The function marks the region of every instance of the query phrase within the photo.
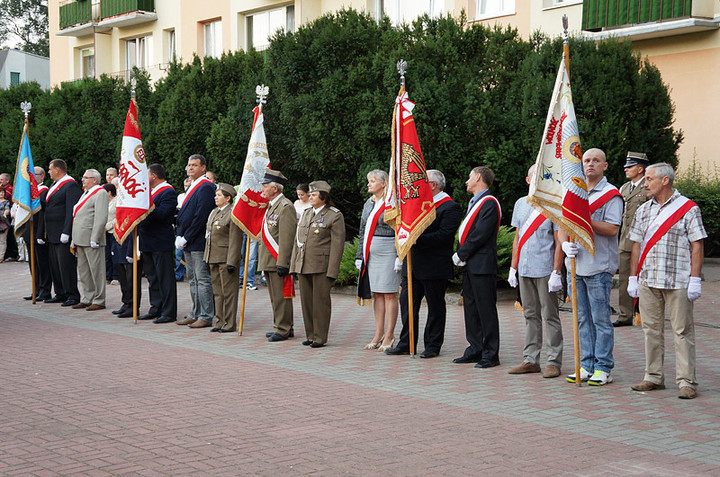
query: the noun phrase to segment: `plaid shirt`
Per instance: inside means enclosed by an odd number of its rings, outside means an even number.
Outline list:
[[[690,243],[701,240],[707,237],[703,224],[699,207],[694,206],[664,234],[647,254],[638,278],[638,283],[648,287],[663,289],[676,289],[687,288],[691,270],[691,252]],[[675,190],[673,194],[667,202],[661,205],[654,199],[645,203],[638,209],[629,231],[628,238],[634,242],[642,243],[646,231],[657,216],[667,205],[681,197],[679,191]]]

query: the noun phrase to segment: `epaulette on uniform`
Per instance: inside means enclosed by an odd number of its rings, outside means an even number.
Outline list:
[[[331,206],[330,209],[331,210],[338,213],[340,212],[339,209],[335,208],[337,207]]]

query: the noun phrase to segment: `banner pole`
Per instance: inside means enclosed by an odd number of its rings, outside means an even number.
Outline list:
[[[244,323],[244,315],[246,298],[248,277],[247,276],[249,259],[250,243],[250,235],[246,233],[246,243],[243,270],[243,280],[241,300],[240,314],[240,318],[238,326],[238,332],[241,337]]]
[[[571,267],[571,295],[573,318],[573,332],[574,354],[575,382],[578,387],[581,386],[580,365],[580,354],[579,329],[577,295],[576,278],[576,258],[574,257],[570,259]],[[569,242],[573,242],[572,237]]]
[[[31,270],[32,292],[32,303],[36,305],[36,297],[35,274],[35,265],[34,244],[35,240],[34,235],[34,213],[30,217],[30,221],[29,225],[30,229],[30,242],[29,246],[30,260]]]
[[[412,247],[406,255],[407,261],[407,278],[408,314],[409,336],[410,355],[414,358],[416,354],[416,349],[414,337],[415,332],[414,327],[414,318],[413,295],[412,277],[411,254]]]
[[[133,230],[133,272],[132,276],[133,284],[133,316],[134,324],[138,324],[138,318],[137,313],[138,309],[137,296],[138,292],[137,281],[138,266],[137,253],[137,226]]]

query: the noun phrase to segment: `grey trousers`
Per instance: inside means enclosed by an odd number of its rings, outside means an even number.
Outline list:
[[[539,278],[531,278],[519,277],[520,292],[525,319],[526,329],[525,347],[523,351],[524,361],[534,365],[538,365],[543,339],[543,320],[546,325],[545,336],[546,334],[545,345],[547,356],[547,364],[561,367],[563,351],[563,341],[562,328],[559,316],[559,306],[556,294],[548,291],[549,276]]]
[[[191,295],[191,299],[193,304],[191,313],[187,317],[194,319],[200,319],[212,323],[215,314],[213,290],[209,266],[203,259],[204,251],[184,251],[184,256]]]
[[[78,277],[81,286],[80,291],[81,297],[80,301],[88,305],[94,304],[95,305],[105,306],[106,283],[105,278],[105,245],[95,249],[90,247],[78,246],[76,250]]]

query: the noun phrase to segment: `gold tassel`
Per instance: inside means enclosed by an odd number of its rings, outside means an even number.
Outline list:
[[[515,301],[514,306],[514,308],[522,313],[523,312],[523,308],[520,302],[519,301]]]
[[[569,303],[571,299],[569,295],[567,295],[565,299],[565,303]]]
[[[634,325],[637,326],[641,325],[642,322],[640,313],[638,312],[636,312],[634,318]]]

